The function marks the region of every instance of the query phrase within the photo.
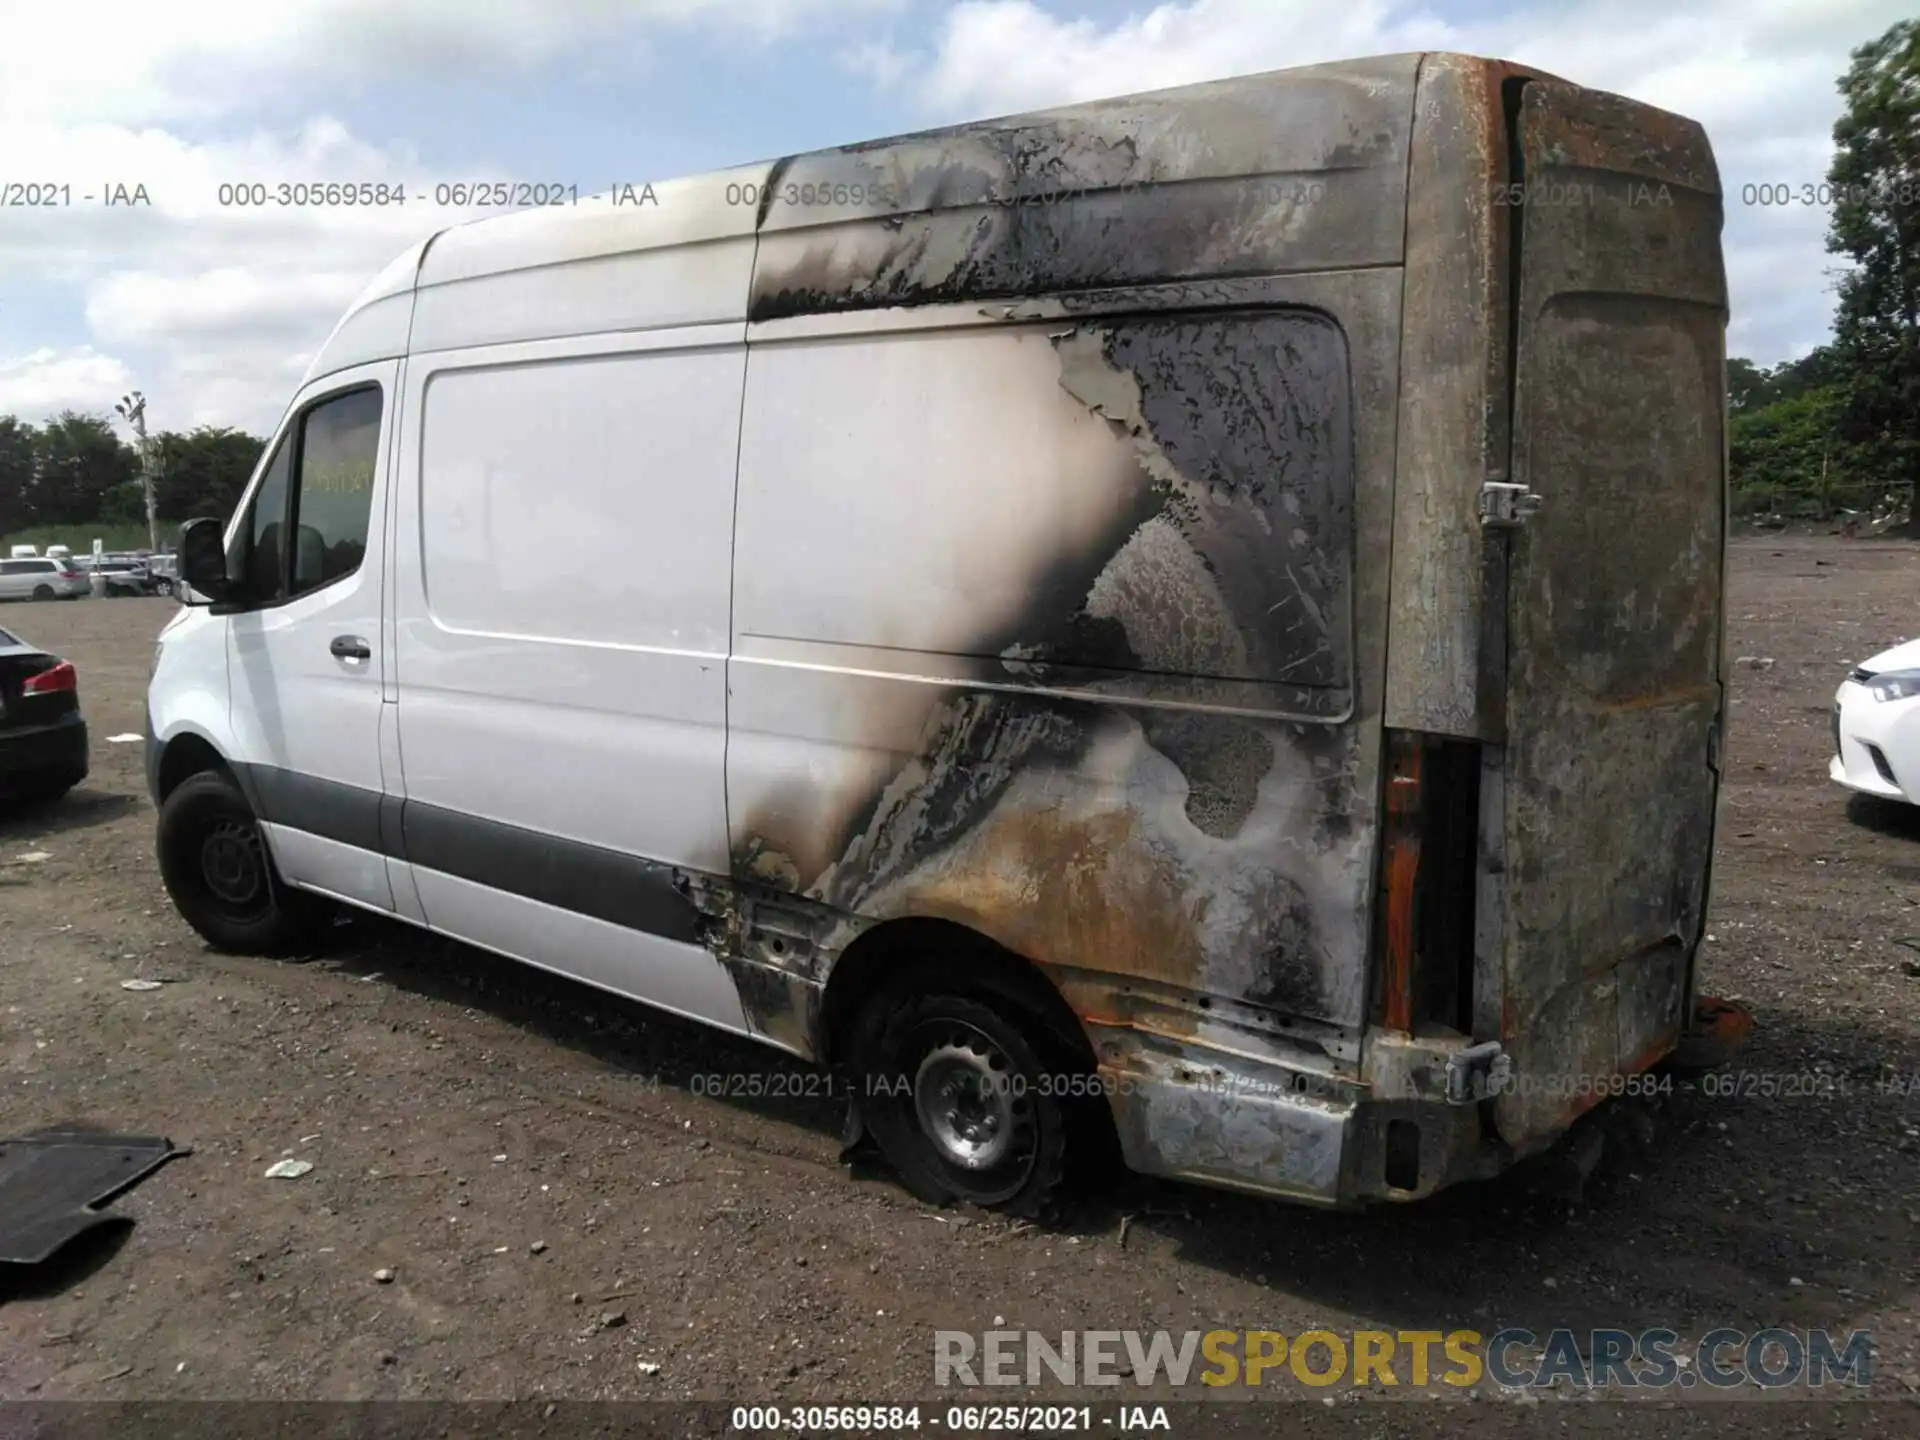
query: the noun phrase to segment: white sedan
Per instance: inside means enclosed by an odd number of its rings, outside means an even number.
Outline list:
[[[1833,715],[1835,754],[1829,766],[1830,779],[1857,791],[1895,801],[1920,804],[1920,640],[1913,640],[1880,653],[1854,669],[1837,691]]]

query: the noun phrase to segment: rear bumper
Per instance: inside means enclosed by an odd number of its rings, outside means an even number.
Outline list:
[[[1331,1207],[1377,1200],[1413,1201],[1460,1181],[1494,1175],[1513,1159],[1506,1146],[1482,1128],[1480,1104],[1448,1101],[1448,1061],[1468,1048],[1468,1041],[1440,1041],[1390,1034],[1370,1037],[1361,1077],[1340,1077],[1314,1066],[1262,1061],[1219,1049],[1134,1030],[1104,1030],[1099,1035],[1100,1073],[1126,1162],[1134,1171]]]
[[[88,733],[85,722],[77,712],[69,718],[50,725],[11,731],[0,731],[0,795],[14,794],[55,782],[76,783],[87,776],[89,765]]]

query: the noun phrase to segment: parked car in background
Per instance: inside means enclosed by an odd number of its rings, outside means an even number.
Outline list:
[[[172,585],[153,574],[148,559],[139,556],[107,554],[96,561],[91,557],[82,557],[81,564],[88,573],[100,575],[103,581],[103,594],[107,597],[150,595],[170,590]]]
[[[1830,779],[1853,790],[1893,801],[1920,805],[1920,642],[1917,638],[1881,652],[1851,671],[1837,692],[1832,717],[1835,752],[1829,767]]]
[[[56,798],[86,777],[89,767],[87,728],[79,706],[76,669],[69,661],[33,646],[12,632],[0,629],[0,802],[40,802]]]
[[[35,557],[0,560],[0,600],[34,599],[75,599],[90,593],[90,579],[70,558]]]

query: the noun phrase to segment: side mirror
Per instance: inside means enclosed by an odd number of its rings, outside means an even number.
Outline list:
[[[178,572],[181,582],[192,591],[217,604],[234,598],[235,588],[227,573],[227,562],[221,522],[210,517],[187,521],[180,528],[178,548]]]

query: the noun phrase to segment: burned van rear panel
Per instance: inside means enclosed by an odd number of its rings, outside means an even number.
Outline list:
[[[1348,344],[1328,317],[1293,309],[906,331],[867,337],[856,351],[837,340],[767,343],[752,356],[742,462],[730,782],[737,877],[786,888],[850,917],[951,919],[1052,967],[1085,969],[1342,1024],[1360,1015],[1374,802],[1353,714],[1353,417]],[[884,461],[897,420],[917,405],[935,452],[914,468]]]
[[[1688,1013],[1691,964],[1701,932],[1718,781],[1725,495],[1723,421],[1725,292],[1718,176],[1704,135],[1696,124],[1614,96],[1538,81],[1524,88],[1517,123],[1526,164],[1512,478],[1540,496],[1540,509],[1513,534],[1509,583],[1502,1032],[1522,1083],[1498,1103],[1501,1134],[1518,1146],[1555,1131],[1595,1096],[1577,1080],[1644,1068],[1674,1046]]]
[[[1406,149],[1418,56],[1398,56],[1237,80],[792,158],[773,169],[750,300],[748,401],[740,480],[728,781],[735,879],[757,915],[730,944],[755,1023],[795,1040],[794,1003],[872,923],[916,915],[960,922],[1044,966],[1089,1026],[1150,1024],[1185,1033],[1241,1023],[1305,1035],[1317,1064],[1353,1062],[1365,1010],[1386,567],[1355,574],[1356,556],[1386,554]]]

